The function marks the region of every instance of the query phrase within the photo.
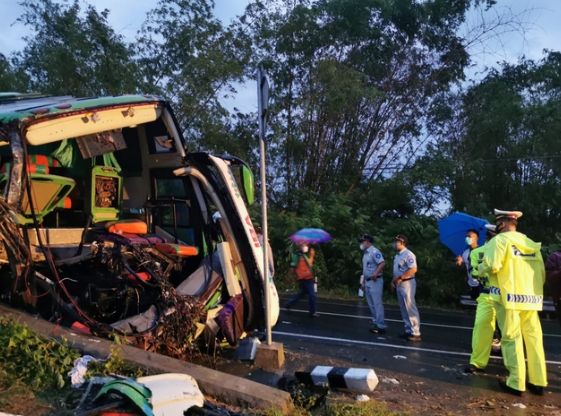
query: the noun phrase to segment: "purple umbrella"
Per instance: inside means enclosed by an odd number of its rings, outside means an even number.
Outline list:
[[[332,240],[332,238],[330,234],[323,230],[318,228],[304,228],[289,236],[290,240],[297,244],[304,243],[310,243],[315,244],[328,242]]]

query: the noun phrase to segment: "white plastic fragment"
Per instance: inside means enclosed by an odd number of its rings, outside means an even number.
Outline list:
[[[393,358],[396,359],[407,359],[407,357],[402,355],[394,355]]]
[[[368,395],[364,394],[360,394],[356,396],[356,401],[361,402],[365,402],[370,400],[370,397]]]
[[[401,383],[396,379],[394,378],[390,378],[384,377],[380,380],[384,383],[397,385]]]
[[[74,361],[74,365],[72,369],[68,372],[68,376],[69,376],[71,380],[71,384],[73,388],[80,388],[85,381],[85,376],[87,372],[87,368],[89,363],[93,361],[97,361],[97,359],[92,356],[88,355],[83,356],[78,358]]]
[[[192,407],[202,407],[204,404],[204,397],[195,379],[189,375],[176,373],[159,374],[161,375],[141,377],[136,380],[146,386],[152,393],[151,403],[153,407],[154,416],[183,416],[184,412]]]
[[[523,409],[525,409],[527,406],[522,403],[516,403],[511,406],[516,407]]]

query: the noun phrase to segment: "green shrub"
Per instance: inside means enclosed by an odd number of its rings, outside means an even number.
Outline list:
[[[323,196],[304,194],[298,195],[295,205],[291,210],[272,206],[269,215],[269,228],[270,240],[275,256],[276,270],[275,279],[280,291],[296,288],[295,277],[288,275],[290,253],[295,248],[288,238],[290,234],[303,227],[316,227],[326,229],[333,237],[332,242],[315,246],[317,255],[315,267],[319,282],[318,294],[326,293],[330,294],[341,293],[356,294],[362,265],[357,239],[361,234],[369,233],[374,236],[375,246],[381,250],[386,262],[384,272],[385,282],[385,297],[390,300],[395,299],[395,294],[390,292],[390,283],[395,252],[392,246],[394,236],[399,233],[407,235],[410,241],[409,247],[416,254],[418,263],[417,300],[421,305],[446,306],[456,304],[460,295],[468,291],[465,281],[465,268],[456,267],[453,254],[440,243],[436,219],[428,216],[417,215],[402,201],[386,200],[387,186],[373,184],[365,190],[360,190],[350,195],[334,194]],[[402,207],[395,210],[392,206]]]
[[[70,348],[66,342],[43,338],[36,335],[27,327],[11,320],[0,318],[0,367],[4,383],[8,377],[13,380],[20,380],[34,389],[39,390],[64,387],[68,379],[67,373],[72,368],[74,360],[79,356],[78,352]]]

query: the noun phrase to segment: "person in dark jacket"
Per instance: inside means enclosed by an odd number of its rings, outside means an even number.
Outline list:
[[[557,250],[550,255],[547,259],[545,264],[546,274],[546,282],[553,299],[557,314],[561,325],[561,250]]]

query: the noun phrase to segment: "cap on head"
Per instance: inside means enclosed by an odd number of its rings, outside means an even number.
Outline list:
[[[496,218],[496,221],[504,219],[513,220],[517,220],[521,217],[522,217],[523,213],[519,211],[508,211],[504,210],[494,209],[494,214]]]
[[[369,234],[364,234],[357,240],[360,242],[368,241],[368,242],[372,243],[374,242],[374,238]]]
[[[394,241],[401,241],[406,247],[408,244],[408,240],[406,236],[402,234],[399,234],[394,237]]]

